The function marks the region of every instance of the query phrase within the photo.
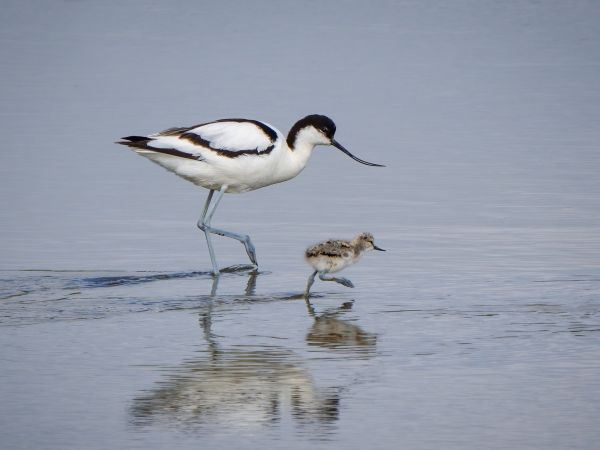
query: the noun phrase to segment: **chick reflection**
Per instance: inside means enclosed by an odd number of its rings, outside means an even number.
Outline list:
[[[338,349],[352,352],[355,356],[364,357],[369,357],[374,354],[376,346],[376,335],[364,331],[360,327],[345,320],[341,320],[339,316],[352,308],[353,302],[346,302],[340,307],[333,310],[328,310],[317,316],[314,308],[307,298],[306,302],[309,314],[315,319],[313,324],[306,336],[306,341],[310,345],[318,346],[330,349]]]

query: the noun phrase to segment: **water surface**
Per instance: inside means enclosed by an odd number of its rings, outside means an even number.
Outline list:
[[[600,170],[600,31],[600,9],[595,2],[462,2],[327,2],[180,3],[177,7],[157,2],[70,2],[39,4],[7,1],[0,19],[0,54],[4,164],[0,168],[0,251],[0,443],[2,448],[79,449],[228,448],[595,449],[600,438]],[[252,235],[261,270],[229,272],[213,280],[205,244],[195,225],[206,193],[112,143],[120,137],[227,117],[260,118],[284,130],[308,113],[328,113],[337,123],[336,139],[361,158],[388,166],[384,169],[360,166],[333,148],[317,148],[307,169],[295,180],[247,194],[225,196],[213,223]],[[316,281],[309,304],[301,296],[310,270],[301,257],[305,247],[322,239],[351,236],[369,230],[387,253],[370,254],[344,273],[357,288]],[[214,239],[221,267],[246,263],[243,248],[236,242]]]

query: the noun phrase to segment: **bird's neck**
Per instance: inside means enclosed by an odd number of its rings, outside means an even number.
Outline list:
[[[293,148],[284,145],[284,154],[279,169],[281,175],[287,179],[292,178],[300,173],[306,166],[315,147],[315,145],[307,142],[297,141]]]

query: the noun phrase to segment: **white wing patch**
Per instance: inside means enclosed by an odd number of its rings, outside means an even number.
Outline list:
[[[218,149],[235,152],[240,151],[256,150],[260,152],[265,150],[272,146],[274,142],[260,127],[251,122],[222,121],[209,123],[191,129],[186,133],[192,133],[197,135],[203,140],[209,142],[212,149]]]

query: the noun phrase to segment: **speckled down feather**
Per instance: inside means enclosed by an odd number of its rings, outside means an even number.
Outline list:
[[[354,251],[354,249],[350,242],[341,240],[334,240],[332,239],[327,241],[319,243],[310,247],[306,250],[305,254],[307,258],[311,257],[324,256],[343,257],[347,257],[350,256],[349,253]]]

